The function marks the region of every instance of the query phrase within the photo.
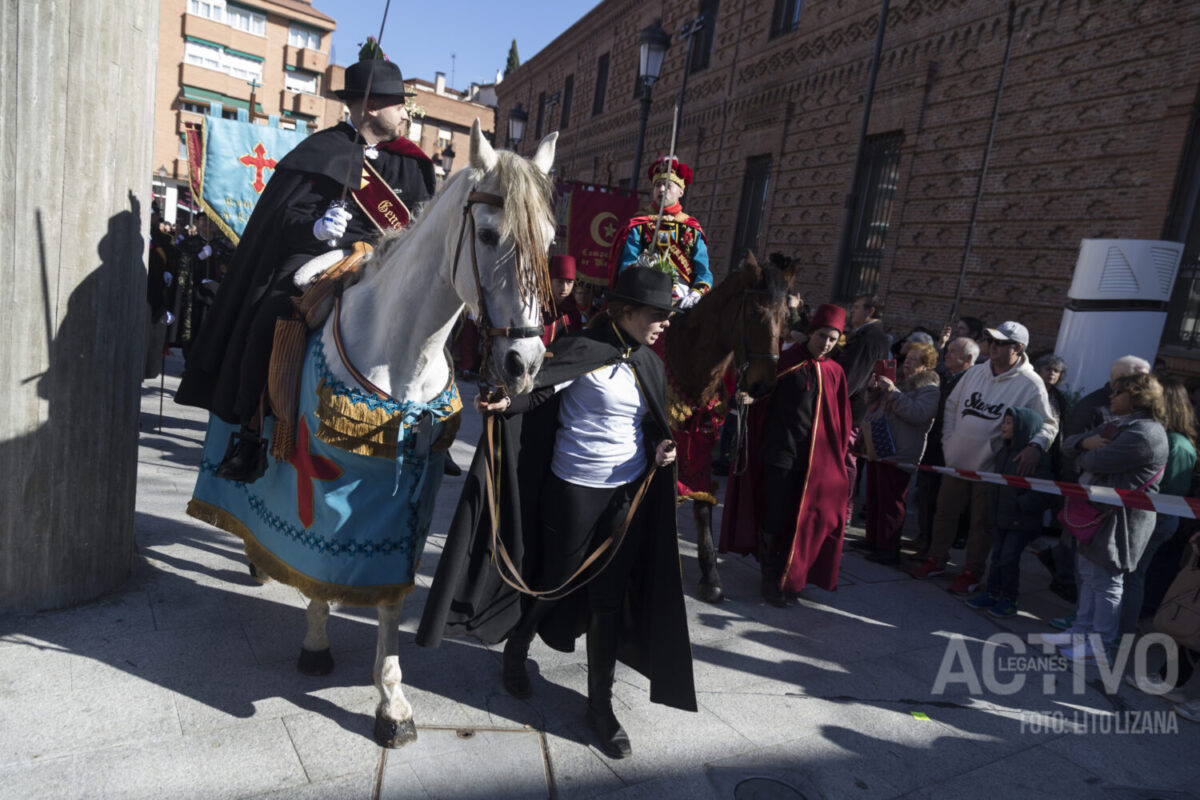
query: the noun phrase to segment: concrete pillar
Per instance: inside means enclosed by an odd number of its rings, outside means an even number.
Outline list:
[[[132,557],[140,387],[145,319],[145,261],[152,173],[153,95],[156,69],[159,4],[156,0],[0,0],[0,343],[0,612],[57,608],[82,602],[118,588],[129,576]]]

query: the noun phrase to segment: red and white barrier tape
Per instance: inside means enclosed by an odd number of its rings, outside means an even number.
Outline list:
[[[879,459],[883,463],[907,469],[915,468],[971,481],[983,482],[1068,497],[1082,497],[1098,503],[1150,511],[1191,519],[1200,519],[1200,498],[1187,497],[1095,486],[1087,486],[1076,483],[987,472],[964,470],[950,467],[908,464],[885,459]]]

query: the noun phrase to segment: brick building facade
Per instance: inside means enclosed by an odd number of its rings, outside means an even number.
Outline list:
[[[749,246],[761,254],[779,250],[800,259],[805,296],[817,303],[875,289],[886,298],[888,326],[899,332],[921,323],[935,329],[950,318],[960,272],[963,276],[960,312],[995,321],[1016,316],[1030,325],[1035,350],[1053,346],[1081,237],[1189,239],[1166,340],[1186,343],[1178,328],[1200,314],[1186,308],[1198,254],[1196,105],[1200,74],[1200,3],[1165,0],[1018,0],[1010,40],[1008,4],[978,0],[892,0],[887,18],[862,163],[859,204],[846,216],[880,11],[880,0],[669,0],[653,6],[628,0],[605,0],[499,85],[498,140],[503,145],[506,115],[519,101],[531,117],[520,150],[530,153],[542,133],[560,130],[557,165],[560,177],[620,185],[629,181],[638,121],[638,33],[658,18],[674,38],[653,91],[643,165],[667,150],[687,45],[678,35],[682,23],[703,13],[711,22],[694,43],[677,151],[697,172],[683,206],[704,223],[717,277]]]
[[[311,6],[311,0],[162,0],[159,30],[159,52],[155,95],[154,194],[163,199],[167,219],[174,222],[177,212],[190,219],[183,199],[187,184],[188,166],[182,139],[186,126],[198,124],[214,103],[221,103],[223,114],[234,118],[238,108],[248,110],[253,89],[256,114],[279,115],[285,126],[309,126],[313,131],[337,123],[344,108],[331,89],[342,87],[342,68],[329,63],[330,38],[337,22]]]
[[[449,145],[455,155],[449,173],[459,170],[468,164],[471,125],[478,119],[484,134],[491,137],[495,127],[495,107],[484,102],[491,99],[483,88],[474,84],[465,92],[446,87],[445,74],[438,72],[432,82],[418,78],[405,80],[407,88],[417,95],[410,101],[424,111],[424,116],[413,120],[408,135],[439,167],[439,175],[445,175],[441,155]]]

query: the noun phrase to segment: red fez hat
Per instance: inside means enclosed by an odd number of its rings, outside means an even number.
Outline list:
[[[554,255],[551,260],[549,267],[550,277],[566,280],[576,280],[576,262],[572,255]]]
[[[816,330],[823,327],[832,327],[841,332],[845,332],[846,310],[840,306],[832,304],[823,304],[817,308],[811,319],[810,330]]]
[[[648,177],[652,182],[668,172],[668,168],[671,167],[669,179],[683,188],[689,186],[693,179],[693,173],[691,169],[677,158],[670,159],[664,156],[655,161],[648,170]],[[673,166],[667,162],[673,161]]]

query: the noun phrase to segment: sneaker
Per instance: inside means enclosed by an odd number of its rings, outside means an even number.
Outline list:
[[[1194,699],[1189,701],[1176,703],[1174,711],[1181,717],[1190,721],[1200,723],[1200,699]]]
[[[1147,676],[1130,673],[1125,674],[1124,681],[1127,685],[1149,695],[1161,697],[1175,704],[1181,704],[1186,702],[1186,694],[1178,688],[1163,691],[1168,685],[1164,682],[1152,680]]]
[[[998,595],[988,592],[981,592],[965,599],[965,603],[969,607],[976,610],[983,610],[988,609],[996,605],[1001,599]]]
[[[1061,617],[1054,617],[1049,620],[1050,625],[1060,630],[1065,631],[1069,629],[1073,626],[1075,619],[1075,614],[1071,614]]]
[[[946,572],[944,563],[940,563],[933,557],[928,557],[920,566],[909,572],[912,577],[921,580],[942,576]]]
[[[948,591],[954,594],[963,595],[971,594],[975,592],[980,588],[981,582],[980,578],[973,570],[967,569],[963,569],[949,588]]]
[[[1016,600],[1004,597],[987,609],[987,613],[991,616],[998,618],[1008,618],[1017,615],[1018,611],[1018,605]]]

